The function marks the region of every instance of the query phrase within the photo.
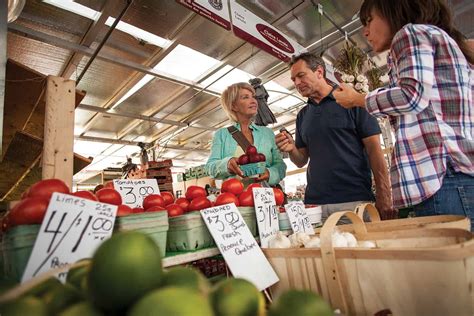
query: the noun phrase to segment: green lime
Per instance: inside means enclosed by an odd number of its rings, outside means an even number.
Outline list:
[[[327,302],[315,293],[307,290],[289,290],[281,295],[272,305],[269,310],[268,316],[285,316],[289,315],[294,316],[307,316],[311,315],[324,316],[333,316],[334,314],[333,310]]]
[[[28,296],[29,297],[24,297],[11,301],[0,306],[0,315],[5,316],[26,316],[24,315],[33,316],[45,316],[49,315],[48,308],[47,310],[46,304],[39,299],[34,297]]]
[[[156,290],[143,297],[133,306],[127,315],[130,316],[147,316],[162,315],[185,316],[213,316],[212,309],[207,298],[195,290],[183,287],[175,287],[171,286]]]
[[[200,271],[192,268],[182,267],[173,267],[167,270],[166,270],[163,277],[162,286],[171,286],[188,287],[197,290],[201,293],[206,295],[209,293],[210,287],[209,282]]]
[[[91,302],[85,301],[73,305],[64,310],[60,313],[59,312],[58,316],[101,316],[105,315],[101,313]]]
[[[214,311],[217,316],[225,315],[240,316],[246,316],[265,315],[265,301],[262,294],[253,284],[246,280],[235,278],[229,278],[218,283],[212,291],[210,297],[212,306]]]
[[[65,281],[75,287],[81,291],[86,292],[87,290],[87,279],[90,269],[90,263],[88,264],[83,266],[75,267],[69,270]]]
[[[24,296],[32,296],[40,298],[44,296],[47,293],[52,291],[57,288],[60,288],[64,285],[55,277],[49,277],[26,292]]]
[[[65,284],[60,287],[57,287],[43,295],[43,300],[46,304],[50,313],[54,315],[61,311],[67,307],[76,303],[80,301],[84,300],[84,294],[80,292],[77,288],[69,284]]]
[[[97,250],[93,257],[88,280],[89,291],[95,304],[108,312],[121,311],[127,308],[148,292],[160,286],[163,273],[160,250],[155,241],[143,233],[135,232],[125,232],[114,235],[103,243]]]

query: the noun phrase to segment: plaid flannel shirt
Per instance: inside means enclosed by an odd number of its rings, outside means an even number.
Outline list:
[[[368,112],[376,116],[388,115],[396,136],[396,140],[392,157],[391,177],[394,207],[401,207],[415,205],[429,198],[440,189],[449,162],[455,171],[474,176],[473,162],[474,158],[474,120],[472,95],[474,82],[473,69],[462,53],[455,41],[439,28],[431,25],[422,25],[406,24],[394,37],[388,59],[390,86],[372,91],[366,97],[366,107]]]

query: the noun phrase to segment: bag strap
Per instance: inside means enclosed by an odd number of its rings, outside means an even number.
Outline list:
[[[251,145],[247,138],[245,137],[243,133],[234,126],[230,126],[227,128],[229,132],[234,139],[239,145],[243,150],[245,154],[247,147]]]

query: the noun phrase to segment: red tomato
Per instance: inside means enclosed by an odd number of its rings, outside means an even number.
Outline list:
[[[173,194],[169,192],[160,192],[161,195],[164,200],[165,206],[170,204],[174,203],[175,199]]]
[[[96,194],[99,190],[104,188],[104,185],[100,184],[96,186],[93,191],[94,191],[94,194]]]
[[[190,203],[186,198],[178,198],[177,200],[176,198],[175,204],[179,205],[183,210],[185,212],[189,211],[188,210],[188,207]]]
[[[136,208],[132,208],[132,212],[135,213],[141,213],[145,212],[144,208],[140,207],[134,207]]]
[[[233,194],[237,196],[241,194],[243,192],[244,188],[243,184],[237,179],[233,178],[227,180],[222,183],[221,192],[228,192]]]
[[[104,188],[98,191],[97,191],[96,195],[99,201],[103,203],[114,204],[112,205],[117,205],[117,206],[122,204],[122,199],[120,193],[114,189],[110,188]]]
[[[258,153],[256,147],[251,145],[249,146],[248,146],[246,150],[246,154],[250,156],[251,155],[256,154]]]
[[[172,217],[179,216],[184,214],[184,210],[177,204],[175,204],[174,203],[166,206],[166,209],[168,213],[168,217]]]
[[[266,160],[266,156],[264,154],[260,153],[258,154],[259,158],[260,163],[261,162],[265,162]]]
[[[73,195],[82,198],[91,200],[96,201],[97,201],[97,197],[92,193],[89,191],[77,191],[71,194]]]
[[[282,190],[275,188],[273,188],[274,195],[275,197],[276,205],[283,205],[284,201],[284,194]]]
[[[260,162],[260,158],[258,153],[256,154],[250,154],[249,157],[249,162],[252,163],[256,163]]]
[[[165,202],[163,197],[161,195],[157,194],[149,194],[143,201],[143,208],[146,210],[152,207],[157,206],[163,207],[165,206]]]
[[[104,184],[104,188],[110,188],[114,189],[114,186],[113,181],[106,181]]]
[[[33,198],[33,197],[37,198],[41,198],[49,200],[54,192],[69,194],[70,192],[68,187],[62,180],[56,179],[45,179],[47,180],[42,180],[38,182],[31,186],[28,193],[28,197]]]
[[[118,217],[130,215],[130,214],[134,213],[133,209],[131,208],[127,205],[121,204],[120,206],[119,204],[117,211],[117,215]]]
[[[246,190],[252,192],[254,191],[251,189],[256,188],[260,188],[262,187],[260,183],[253,183],[249,185]]]
[[[284,206],[279,206],[279,212],[281,213],[285,213],[286,211],[286,210]]]
[[[197,186],[189,186],[187,189],[186,193],[185,195],[187,199],[191,201],[192,200],[198,197],[206,197],[207,195],[207,193],[205,189],[201,187]]]
[[[248,155],[245,154],[241,155],[238,159],[238,164],[241,165],[245,165],[249,163],[249,159]]]
[[[212,206],[211,201],[210,201],[205,197],[201,197],[198,197],[192,200],[189,205],[188,208],[189,211],[198,211],[203,209],[208,208]]]
[[[239,200],[234,194],[226,192],[227,193],[221,193],[217,198],[214,204],[216,206],[232,203],[233,203],[237,206],[239,206],[240,205]]]
[[[145,209],[145,212],[152,212],[165,211],[167,210],[163,207],[159,206],[153,206],[147,209]]]
[[[240,206],[248,206],[253,207],[254,205],[254,201],[253,192],[249,190],[246,190],[248,191],[244,191],[239,197],[239,200]]]
[[[8,216],[9,220],[9,227],[20,225],[37,224],[41,224],[47,209],[49,202],[47,199],[41,198],[26,198],[13,207],[10,211]]]

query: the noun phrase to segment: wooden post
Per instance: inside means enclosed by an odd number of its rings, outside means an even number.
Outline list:
[[[45,99],[45,114],[44,143],[42,159],[42,178],[45,179],[55,178],[63,180],[70,188],[72,187],[73,165],[74,118],[75,102],[75,81],[53,76],[48,76],[47,81]]]

